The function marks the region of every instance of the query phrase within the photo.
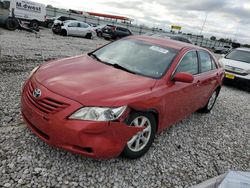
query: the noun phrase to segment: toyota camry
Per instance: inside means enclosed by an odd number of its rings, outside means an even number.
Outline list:
[[[146,36],[131,36],[106,45],[85,55],[47,62],[34,69],[25,83],[22,90],[21,109],[24,120],[30,130],[42,140],[50,145],[92,158],[106,159],[122,155],[127,158],[133,159],[141,157],[148,151],[154,140],[156,134],[198,110],[205,112],[210,112],[214,105],[221,89],[224,71],[213,55],[207,50],[193,45],[167,39],[154,38]]]

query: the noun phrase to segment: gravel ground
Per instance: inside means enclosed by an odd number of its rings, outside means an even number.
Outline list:
[[[203,114],[195,113],[188,118],[174,125],[159,135],[149,152],[143,157],[137,160],[129,160],[120,158],[104,161],[100,161],[86,158],[48,146],[36,137],[25,127],[20,117],[20,91],[21,85],[33,67],[49,59],[75,55],[87,52],[107,42],[100,39],[91,40],[68,37],[68,38],[53,35],[49,30],[42,30],[39,36],[22,31],[9,32],[0,28],[1,59],[0,64],[0,161],[0,187],[101,187],[188,187],[225,172],[230,169],[250,171],[250,96],[248,92],[231,87],[223,87],[217,102],[211,114]]]

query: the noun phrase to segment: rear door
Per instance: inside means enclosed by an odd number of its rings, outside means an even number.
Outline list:
[[[199,87],[200,93],[199,99],[201,103],[201,107],[205,105],[206,104],[209,97],[214,90],[217,84],[218,84],[218,80],[217,79],[219,75],[217,70],[217,66],[210,54],[206,51],[204,50],[200,50],[198,51],[199,63],[199,71],[200,73],[198,77],[197,78],[197,86]]]
[[[85,37],[89,31],[90,30],[90,26],[88,24],[81,22],[79,28],[79,34],[78,32],[79,36]]]
[[[75,36],[77,36],[78,30],[78,25],[79,23],[74,21],[74,22],[69,23],[68,26],[68,30],[67,28],[68,35]]]

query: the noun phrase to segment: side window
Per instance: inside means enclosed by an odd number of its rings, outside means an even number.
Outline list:
[[[121,27],[117,27],[117,29],[118,31],[127,32],[127,29]]]
[[[80,23],[80,27],[83,28],[88,28],[89,26],[88,25],[84,23]]]
[[[210,56],[207,52],[203,51],[199,51],[198,53],[199,53],[201,68],[201,73],[206,72],[212,70],[212,64]]]
[[[210,56],[212,64],[212,70],[213,70],[218,68],[216,63],[214,59]]]
[[[78,22],[73,22],[69,24],[68,27],[78,27]]]
[[[187,72],[194,75],[197,74],[198,74],[198,62],[197,55],[196,51],[190,51],[192,52],[188,52],[183,58],[179,64],[177,68],[176,73],[181,72]]]

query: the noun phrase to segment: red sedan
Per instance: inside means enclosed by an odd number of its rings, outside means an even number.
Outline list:
[[[185,43],[164,39],[159,39],[143,36],[133,36],[111,43],[88,54],[46,63],[34,69],[25,83],[22,93],[22,115],[29,129],[41,139],[50,145],[65,149],[89,157],[106,159],[122,155],[128,158],[139,158],[148,151],[154,139],[156,134],[178,121],[198,110],[209,112],[213,107],[220,91],[224,73],[223,69],[211,53],[205,49]]]

